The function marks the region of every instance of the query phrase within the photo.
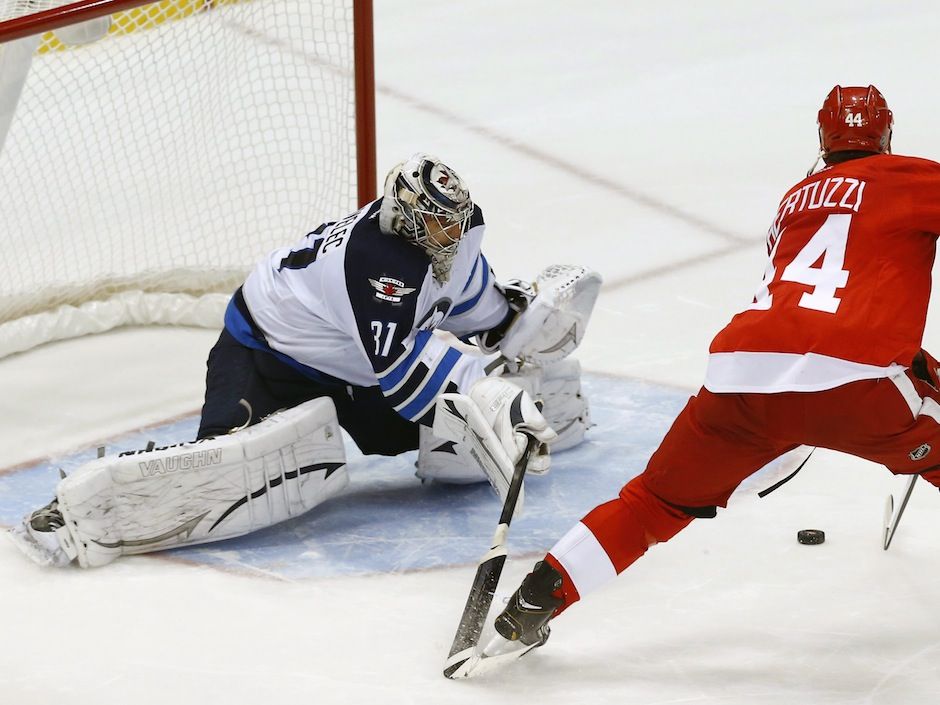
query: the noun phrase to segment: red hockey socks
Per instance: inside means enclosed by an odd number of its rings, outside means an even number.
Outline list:
[[[565,601],[556,611],[555,616],[592,590],[612,579],[645,553],[651,545],[669,540],[692,521],[693,517],[651,494],[641,474],[624,486],[618,498],[597,506],[556,543],[545,558],[563,577],[562,587],[553,594]]]

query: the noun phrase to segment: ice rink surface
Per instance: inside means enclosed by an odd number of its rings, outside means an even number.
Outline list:
[[[771,470],[742,487],[716,521],[699,521],[554,623],[552,641],[509,669],[472,682],[448,682],[440,673],[479,555],[487,546],[499,509],[485,491],[417,485],[406,458],[377,468],[352,455],[352,493],[282,529],[212,547],[123,560],[98,571],[38,569],[0,540],[0,702],[14,704],[284,703],[491,704],[899,705],[936,703],[940,689],[940,567],[937,560],[940,496],[925,484],[918,486],[890,552],[880,550],[884,498],[905,484],[875,465],[819,450],[793,482],[762,500],[755,493],[783,472]],[[586,445],[559,456],[554,475],[531,485],[526,518],[514,524],[503,592],[511,590],[532,563],[586,509],[606,499],[638,471],[686,397],[700,386],[711,336],[752,297],[763,273],[764,234],[783,192],[806,172],[816,152],[815,112],[832,84],[877,84],[895,113],[894,152],[940,159],[940,97],[927,79],[935,64],[940,8],[931,2],[662,2],[443,2],[376,0],[376,63],[379,160],[382,170],[417,149],[437,153],[464,175],[488,219],[486,253],[499,277],[529,277],[553,262],[579,262],[600,270],[607,281],[581,352],[597,423]],[[112,445],[162,433],[185,433],[201,400],[204,359],[215,332],[130,329],[45,347],[0,361],[0,523],[7,524],[51,492],[55,470],[105,440]],[[825,529],[827,543],[806,548],[795,541],[798,528]],[[940,350],[939,311],[925,336],[925,348]]]

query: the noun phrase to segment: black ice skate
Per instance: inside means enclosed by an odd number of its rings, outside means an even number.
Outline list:
[[[10,532],[12,540],[22,552],[39,565],[61,567],[69,564],[77,555],[63,516],[58,507],[58,499],[53,499],[50,503],[28,515],[19,526],[13,527]]]
[[[521,641],[524,645],[536,647],[543,645],[548,639],[550,632],[548,623],[557,608],[562,604],[563,600],[552,594],[562,586],[562,577],[548,562],[540,561],[526,577],[518,589],[513,593],[505,610],[496,618],[494,626],[497,632],[504,638],[511,641]]]
[[[31,529],[38,532],[54,532],[65,524],[64,518],[58,508],[58,499],[53,499],[50,503],[39,509],[34,511],[28,516],[27,520]]]

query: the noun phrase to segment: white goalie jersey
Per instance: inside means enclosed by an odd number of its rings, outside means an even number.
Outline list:
[[[291,247],[275,250],[255,268],[229,306],[224,325],[245,346],[268,351],[316,381],[361,386],[380,386],[394,409],[408,420],[430,422],[436,397],[444,391],[464,391],[485,374],[483,357],[465,354],[431,334],[437,327],[464,338],[500,325],[510,313],[480,247],[485,229],[481,208],[475,207],[446,282],[434,278],[427,253],[393,234],[382,233],[378,220],[381,198],[341,220],[322,225]]]

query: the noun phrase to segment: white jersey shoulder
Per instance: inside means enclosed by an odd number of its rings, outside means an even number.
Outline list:
[[[392,388],[404,385],[412,394],[425,386],[411,376],[422,363],[425,377],[438,367],[430,357],[444,357],[451,348],[443,351],[429,341],[430,332],[439,327],[466,335],[497,325],[509,310],[495,286],[481,247],[485,226],[478,208],[455,256],[449,279],[443,283],[433,277],[428,256],[422,249],[378,228],[379,200],[340,220],[321,225],[292,246],[275,250],[257,265],[244,284],[243,295],[253,324],[267,346],[302,368],[308,368],[358,386],[380,385],[394,367]],[[449,354],[447,370],[441,369],[434,384],[447,376],[460,388],[459,370],[468,366],[453,363],[454,354]],[[463,371],[475,378],[482,375],[482,365]],[[409,405],[411,411],[424,409],[424,396],[417,408]]]

